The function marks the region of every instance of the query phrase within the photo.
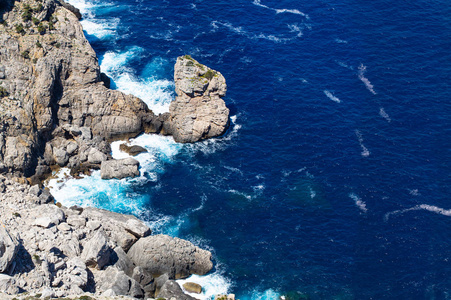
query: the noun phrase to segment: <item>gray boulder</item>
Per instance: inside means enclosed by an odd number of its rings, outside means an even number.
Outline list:
[[[101,179],[111,179],[113,178],[120,179],[128,177],[134,177],[139,176],[139,162],[132,158],[125,158],[125,159],[105,161],[102,162],[101,167]]]
[[[15,257],[18,251],[19,245],[18,241],[14,237],[10,235],[6,228],[0,225],[0,274],[6,271]]]
[[[19,293],[19,289],[17,285],[16,284],[16,280],[12,277],[4,274],[0,274],[0,292],[3,292],[9,294],[17,294]]]
[[[173,238],[166,235],[156,235],[139,239],[130,249],[127,253],[136,266],[140,266],[149,274],[153,275],[162,274],[168,274],[169,279],[174,279],[185,278],[192,274],[204,275],[210,271],[213,265],[211,259],[211,252],[201,249],[188,241],[177,238]]]
[[[180,287],[176,282],[172,280],[169,280],[165,282],[165,283],[161,288],[159,294],[158,292],[158,297],[161,298],[180,300],[196,300],[196,298],[195,298],[183,293],[182,289]]]
[[[85,262],[87,266],[91,266],[95,267],[100,270],[107,264],[109,263],[110,259],[111,249],[108,244],[108,241],[105,235],[102,231],[98,231],[85,245],[83,251],[81,255],[81,259]]]
[[[142,288],[139,283],[135,280],[126,275],[125,272],[119,270],[114,267],[110,266],[103,272],[101,276],[96,277],[96,290],[100,292],[106,292],[111,295],[128,295],[137,298],[143,298],[144,292]],[[110,292],[114,292],[114,294]]]

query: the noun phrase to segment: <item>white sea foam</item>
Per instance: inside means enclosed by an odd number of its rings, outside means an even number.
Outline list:
[[[366,204],[359,196],[354,193],[350,193],[349,196],[354,201],[357,206],[361,211],[366,213],[368,210],[366,206]]]
[[[312,199],[316,197],[316,190],[315,192],[311,186],[309,186],[310,194],[310,198]]]
[[[409,189],[409,194],[413,196],[419,196],[420,194],[418,189]]]
[[[374,87],[371,83],[364,75],[366,72],[366,65],[365,67],[362,63],[359,67],[359,69],[358,76],[360,80],[364,83],[366,87],[371,93],[375,95],[377,94],[374,89]]]
[[[47,186],[56,200],[66,206],[78,205],[83,207],[90,206],[108,209],[118,211],[139,213],[145,203],[149,198],[145,195],[138,195],[132,192],[130,188],[132,183],[136,183],[136,180],[130,179],[122,179],[102,180],[100,177],[100,171],[93,171],[91,176],[86,176],[80,179],[75,179],[67,175],[70,170],[62,168],[56,175],[56,178],[49,180]]]
[[[257,290],[254,290],[252,293],[252,297],[251,295],[250,300],[274,300],[281,299],[282,295],[274,290],[273,289],[269,289],[262,292]]]
[[[131,94],[143,100],[153,112],[157,114],[169,111],[169,105],[174,98],[173,90],[174,86],[173,81],[160,79],[156,80],[151,76],[151,72],[149,72],[149,77],[142,78],[135,75],[130,65],[133,61],[141,56],[144,51],[142,48],[135,46],[124,52],[118,53],[109,51],[104,55],[100,66],[102,71],[112,78],[118,90],[128,94]],[[154,66],[158,68],[158,65]]]
[[[347,44],[348,42],[348,41],[337,38],[336,37],[335,42],[340,43]]]
[[[261,0],[254,0],[253,3],[253,4],[258,6],[264,8],[275,11],[277,14],[284,13],[288,13],[295,14],[303,16],[308,19],[309,17],[308,15],[302,12],[297,9],[284,9],[286,8],[280,9],[272,8],[268,6],[261,3]]]
[[[279,43],[287,42],[300,37],[303,35],[302,30],[299,25],[287,24],[288,28],[290,29],[290,33],[296,34],[292,37],[286,38],[288,37],[283,37],[274,35],[261,33],[257,34],[253,33],[247,31],[241,27],[236,27],[232,25],[232,24],[228,22],[212,21],[211,25],[215,30],[220,26],[224,27],[235,33],[246,37],[250,39],[263,39]]]
[[[341,61],[336,61],[338,60],[334,61],[339,65],[350,70],[351,70],[355,69],[351,66],[350,66],[347,64]]]
[[[99,39],[104,39],[113,37],[116,33],[116,29],[119,23],[119,18],[114,18],[110,20],[101,20],[85,19],[80,22],[82,24],[83,30],[85,30],[88,35],[94,36]]]
[[[323,91],[326,96],[331,100],[335,102],[340,103],[341,101],[338,97],[334,96],[330,91],[326,90]]]
[[[197,299],[203,300],[207,300],[214,299],[215,295],[222,294],[228,294],[232,285],[231,281],[218,271],[215,271],[214,273],[202,276],[197,275],[193,275],[185,279],[177,280],[177,282],[183,290],[183,284],[187,282],[193,282],[198,284],[202,286],[202,294],[189,293],[185,289],[184,292],[193,297]]]
[[[379,111],[379,115],[384,118],[387,122],[391,122],[391,119],[389,115],[385,112],[384,108],[381,107]]]
[[[363,141],[363,137],[359,130],[355,130],[355,133],[358,139],[360,145],[362,149],[361,155],[364,157],[368,157],[370,154],[369,150],[364,146]]]
[[[424,210],[442,215],[447,216],[451,216],[451,209],[444,209],[436,206],[425,204],[420,204],[408,209],[398,210],[392,212],[386,213],[384,217],[385,221],[387,221],[388,220],[390,216],[395,215],[401,214],[412,211]]]
[[[290,30],[290,32],[295,33],[297,37],[301,37],[303,34],[301,27],[299,24],[289,24],[287,25]]]
[[[238,133],[241,128],[241,125],[237,123],[237,115],[235,115],[230,117],[230,128],[226,135],[218,138],[204,140],[193,144],[184,144],[190,151],[188,152],[193,155],[201,151],[204,155],[209,155],[219,150],[223,150],[230,146],[230,142],[237,137]]]

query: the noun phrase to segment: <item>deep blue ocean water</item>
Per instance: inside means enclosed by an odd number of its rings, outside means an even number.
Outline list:
[[[121,212],[133,213],[149,222],[155,232],[185,238],[214,252],[215,269],[208,279],[210,291],[234,292],[241,299],[274,299],[289,294],[292,300],[304,296],[314,299],[451,299],[451,293],[451,28],[451,6],[448,1],[338,0],[300,1],[286,0],[185,1],[115,0],[72,0],[73,4],[82,9],[85,33],[98,55],[102,70],[112,78],[115,88],[142,97],[156,112],[163,112],[174,97],[173,66],[177,56],[188,54],[224,75],[229,86],[225,102],[231,111],[232,126],[224,137],[191,145],[178,145],[169,138],[145,136],[130,142],[146,146],[150,152],[140,158],[142,173],[140,179],[102,182],[96,174],[82,180],[73,180],[53,189],[58,200],[68,204],[93,205]]]

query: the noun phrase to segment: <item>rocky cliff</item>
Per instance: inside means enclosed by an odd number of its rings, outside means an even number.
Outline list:
[[[205,274],[212,268],[211,253],[201,249],[186,241],[161,235],[152,236],[148,227],[136,218],[93,208],[65,207],[55,205],[53,197],[39,184],[54,166],[68,166],[75,173],[92,168],[102,168],[102,178],[137,176],[138,162],[132,159],[111,162],[109,143],[113,140],[136,136],[142,132],[172,134],[177,142],[193,142],[223,134],[228,126],[228,111],[222,98],[227,90],[223,76],[187,56],[178,59],[175,69],[176,88],[178,96],[171,105],[169,113],[157,116],[139,98],[109,89],[107,77],[101,74],[96,54],[84,36],[77,9],[66,3],[55,0],[0,0],[0,258],[0,298],[9,299],[6,295],[26,292],[58,297],[81,294],[86,292],[107,297],[122,295],[138,298],[169,295],[178,299],[190,299],[172,280],[195,274]]]
[[[167,132],[173,135],[175,141],[184,143],[189,142],[193,142],[221,135],[225,132],[229,124],[229,110],[221,98],[225,96],[227,88],[225,80],[222,74],[217,71],[211,69],[195,60],[189,54],[178,58],[175,66],[174,75],[177,97],[170,105],[169,117],[162,128]]]

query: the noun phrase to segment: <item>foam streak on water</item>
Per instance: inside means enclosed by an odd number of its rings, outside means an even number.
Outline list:
[[[369,150],[367,149],[363,143],[363,137],[359,130],[355,130],[355,133],[358,139],[360,146],[362,149],[361,155],[364,157],[368,157],[370,154]]]
[[[407,212],[413,211],[424,210],[435,213],[445,216],[451,216],[451,209],[444,209],[436,206],[425,204],[420,204],[408,209],[398,210],[391,212],[385,214],[384,219],[386,221],[393,215],[403,214]]]
[[[272,8],[268,6],[261,3],[261,0],[254,0],[253,3],[255,5],[271,10],[275,11],[277,14],[282,13],[288,13],[295,14],[303,16],[308,19],[309,17],[308,15],[302,12],[297,9],[280,9]]]
[[[326,90],[323,91],[326,96],[331,100],[337,103],[340,103],[341,101],[338,97],[334,96],[330,91]]]
[[[359,70],[358,75],[359,79],[363,82],[368,90],[374,95],[376,95],[377,94],[374,89],[374,87],[371,83],[365,76],[366,70],[366,65],[365,67],[362,63],[359,67]]]

